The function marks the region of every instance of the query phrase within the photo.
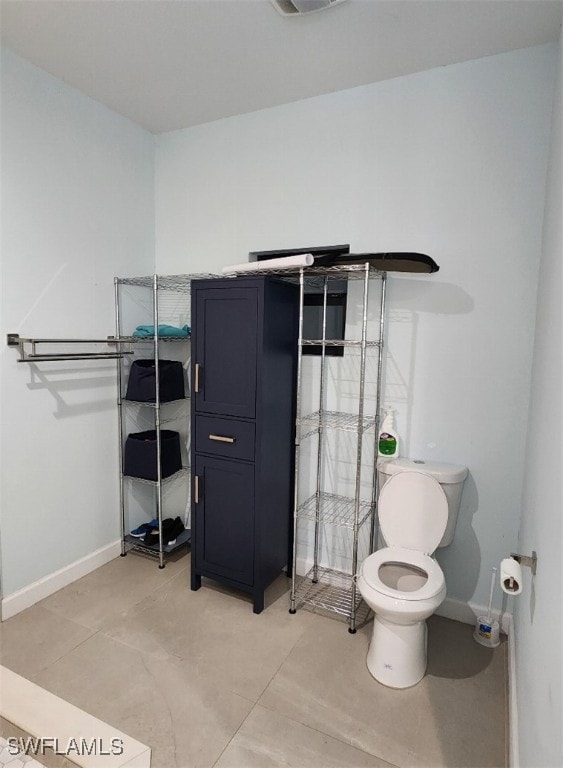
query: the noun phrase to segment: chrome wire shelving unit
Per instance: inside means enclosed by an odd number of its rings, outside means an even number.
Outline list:
[[[346,620],[351,633],[368,618],[369,611],[356,587],[356,574],[358,566],[358,548],[360,531],[369,525],[369,554],[375,549],[377,518],[376,510],[377,494],[376,442],[379,422],[386,302],[386,286],[387,272],[375,269],[367,259],[361,263],[281,269],[254,269],[251,274],[267,274],[298,283],[300,288],[300,303],[297,366],[295,471],[295,490],[293,524],[293,550],[291,576],[290,613],[295,613],[299,606],[325,611]],[[327,381],[327,349],[340,347],[359,356],[359,394],[354,412],[333,410],[326,407]],[[361,281],[361,328],[356,338],[336,339],[327,337],[327,310],[330,281],[344,281]],[[354,492],[349,496],[332,493],[323,488],[323,464],[326,436],[331,430],[355,435]],[[351,536],[348,552],[351,567],[347,570],[325,566],[321,561],[321,531],[332,528],[348,532]],[[319,408],[303,412],[303,354],[307,347],[320,348],[320,367]],[[303,338],[305,287],[322,291],[322,335],[321,339]],[[317,441],[315,492],[300,487],[300,462],[302,445],[315,436]],[[298,527],[302,522],[314,524],[313,564],[304,575],[297,573],[299,546]],[[370,284],[376,280],[380,286],[377,338],[368,338],[368,320],[370,297]],[[372,414],[366,411],[366,366],[368,351],[377,353]],[[365,498],[362,482],[362,457],[364,453],[364,437],[371,435],[374,453],[370,469],[369,498]]]
[[[362,626],[368,618],[369,610],[355,586],[355,580],[348,574],[338,570],[318,566],[310,569],[300,581],[295,597],[296,605],[302,604],[314,610],[319,609],[330,614],[335,614],[339,617],[349,622],[349,631],[354,634],[357,626]],[[355,618],[352,625],[352,613]]]
[[[297,518],[329,525],[335,525],[354,529],[356,508],[355,499],[323,491],[313,494],[297,507]],[[358,526],[361,527],[371,515],[372,511],[371,501],[360,500]]]
[[[375,458],[380,409],[386,293],[386,273],[373,269],[367,261],[363,264],[301,269],[299,273],[300,299],[298,353],[296,441],[295,454],[295,490],[293,536],[292,582],[290,600],[290,613],[295,613],[299,606],[327,612],[347,621],[349,632],[353,633],[367,619],[369,610],[362,600],[356,585],[356,575],[359,562],[359,533],[368,525],[369,553],[374,550],[377,530],[376,501],[377,472]],[[362,280],[359,332],[351,339],[327,339],[327,311],[329,287],[332,278],[350,280]],[[330,384],[327,374],[327,349],[336,345],[359,355],[358,391],[354,410],[335,411],[327,407],[327,395]],[[327,435],[334,431],[351,433],[355,440],[355,460],[351,466],[351,495],[334,494],[325,487],[325,466],[328,460]],[[303,355],[305,348],[311,345],[320,346],[319,408],[309,413],[303,413],[304,390]],[[303,339],[305,287],[312,282],[323,291],[322,322],[322,337],[318,339]],[[351,567],[327,567],[321,552],[321,538],[330,529],[334,532],[338,529],[347,531],[346,560]],[[297,573],[299,556],[299,530],[303,523],[313,526],[313,562],[304,575]],[[316,439],[316,470],[307,490],[302,481],[300,467],[302,447],[311,439]],[[377,331],[374,338],[368,338],[369,324],[370,285],[376,280],[380,284]],[[377,353],[375,381],[371,382],[369,397],[371,412],[367,410],[366,374],[367,354],[372,349]],[[369,471],[368,491],[362,473],[362,460],[368,438],[372,441],[374,459]]]
[[[184,400],[161,402],[160,396],[159,377],[155,376],[155,402],[141,402],[125,399],[124,392],[130,365],[136,354],[152,354],[157,371],[164,344],[168,354],[173,354],[186,364],[190,356],[190,337],[161,335],[158,330],[161,324],[169,324],[179,327],[190,324],[191,281],[197,278],[213,276],[208,274],[156,275],[114,279],[115,321],[115,340],[118,345],[129,344],[133,354],[127,358],[117,358],[117,375],[120,491],[121,556],[130,551],[158,559],[159,568],[165,568],[166,555],[188,544],[191,539],[191,533],[186,515],[189,508],[189,467],[187,461],[189,454],[187,443],[189,432],[189,393]],[[124,474],[124,448],[128,421],[139,422],[145,418],[151,423],[156,433],[156,481]],[[153,489],[153,511],[146,515],[146,522],[153,517],[158,521],[158,544],[146,544],[127,533],[128,505],[127,500],[132,489],[129,485]],[[162,534],[164,492],[178,485],[183,489],[186,513],[183,520],[186,529],[178,536],[174,544],[164,543]],[[173,422],[179,423],[182,437],[186,439],[182,451],[183,458],[182,468],[173,474],[163,478],[161,471],[161,426]],[[157,332],[149,336],[131,336],[135,326],[143,323],[151,324]]]
[[[301,429],[301,439],[304,439],[312,434],[318,434],[323,424],[325,428],[330,428],[353,432],[363,431],[375,427],[376,417],[363,415],[361,423],[357,414],[325,410],[324,412],[318,411],[314,412],[297,419],[297,427]]]

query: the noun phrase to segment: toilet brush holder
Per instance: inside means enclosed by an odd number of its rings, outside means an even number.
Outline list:
[[[500,642],[500,626],[498,621],[485,616],[480,616],[477,619],[473,636],[476,642],[486,647],[495,648],[499,646]]]
[[[491,614],[497,569],[495,566],[492,570],[488,609],[486,616],[478,616],[473,636],[476,642],[486,647],[495,648],[499,646],[500,642],[500,630],[499,621],[492,619]]]

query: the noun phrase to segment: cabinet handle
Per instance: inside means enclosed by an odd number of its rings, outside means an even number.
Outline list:
[[[194,475],[194,504],[198,504],[200,499],[199,494],[199,477],[196,475]]]
[[[237,438],[225,436],[213,434],[209,434],[208,437],[210,440],[227,443],[231,443],[231,444],[235,443],[236,439]]]
[[[199,392],[199,382],[200,364],[196,363],[194,367],[194,392],[197,393]]]

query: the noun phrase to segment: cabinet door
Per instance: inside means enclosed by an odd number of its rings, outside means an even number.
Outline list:
[[[258,333],[258,289],[230,287],[218,289],[204,289],[195,291],[195,330],[194,383],[195,411],[251,418],[255,417],[257,337]]]
[[[249,585],[253,585],[254,555],[254,465],[241,462],[200,456],[196,456],[195,467],[198,485],[199,499],[195,507],[195,538],[197,571],[202,574],[222,576]]]

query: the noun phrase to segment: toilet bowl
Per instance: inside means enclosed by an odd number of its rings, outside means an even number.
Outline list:
[[[373,632],[367,658],[368,669],[375,679],[389,687],[405,688],[417,684],[425,674],[427,661],[427,636],[426,619],[434,613],[446,597],[446,587],[443,572],[432,555],[440,543],[448,524],[449,510],[448,499],[439,482],[433,476],[418,471],[406,470],[390,476],[381,491],[378,506],[381,532],[388,546],[368,556],[361,565],[357,583],[362,597],[375,614]]]

